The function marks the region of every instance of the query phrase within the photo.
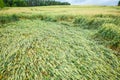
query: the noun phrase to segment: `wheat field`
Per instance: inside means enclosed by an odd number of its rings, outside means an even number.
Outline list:
[[[41,7],[7,7],[0,10],[0,80],[119,80],[120,78],[120,11],[120,7],[114,6],[71,6],[45,6]]]

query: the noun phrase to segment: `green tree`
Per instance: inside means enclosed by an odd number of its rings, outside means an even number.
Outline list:
[[[4,3],[3,0],[0,0],[0,8],[3,8],[4,7]]]
[[[118,6],[120,6],[120,0],[118,3]]]

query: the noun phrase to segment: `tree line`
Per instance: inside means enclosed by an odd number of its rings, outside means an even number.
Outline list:
[[[43,6],[56,5],[69,5],[71,4],[67,2],[63,2],[52,0],[0,0],[0,7],[5,7],[3,6],[12,7],[16,7],[14,6],[21,7],[34,6]]]
[[[16,7],[14,6],[18,7],[16,6],[20,7],[33,6],[42,6],[55,5],[69,5],[71,4],[67,2],[63,2],[52,0],[0,0],[0,8],[5,7],[3,6],[12,7]],[[119,0],[118,5],[119,7],[120,5],[120,0]]]

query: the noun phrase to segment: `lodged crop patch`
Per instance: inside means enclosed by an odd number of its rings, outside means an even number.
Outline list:
[[[120,20],[119,7],[91,6],[50,6],[46,7],[23,7],[3,8],[0,12],[0,80],[119,80],[120,78],[120,54],[119,56],[120,50]]]
[[[119,61],[112,50],[108,49],[103,46],[96,44],[96,42],[89,37],[94,33],[90,31],[77,27],[72,27],[63,25],[59,23],[41,21],[39,20],[23,20],[13,23],[6,24],[4,28],[0,28],[0,75],[0,79],[4,80],[8,79],[19,80],[31,79],[38,80],[42,79],[45,80],[53,79],[57,80],[64,79],[86,79],[84,80],[91,79],[104,79],[108,80],[113,79],[119,79],[120,70],[119,65]]]
[[[109,44],[110,47],[119,51],[120,51],[120,28],[118,27],[114,24],[103,24],[102,27],[101,27],[96,35],[100,38],[106,40]]]

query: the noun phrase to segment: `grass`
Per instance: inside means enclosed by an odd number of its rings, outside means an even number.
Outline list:
[[[120,33],[119,35],[120,24],[119,7],[92,6],[49,6],[47,7],[30,7],[26,8],[26,7],[20,8],[22,7],[5,8],[0,11],[0,80],[78,80],[119,80],[120,76],[120,64],[119,49]]]

